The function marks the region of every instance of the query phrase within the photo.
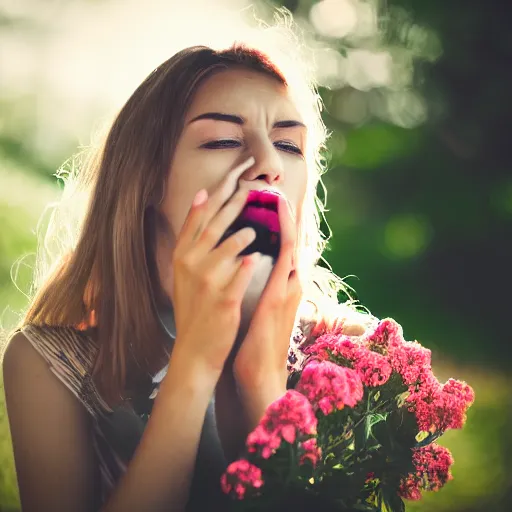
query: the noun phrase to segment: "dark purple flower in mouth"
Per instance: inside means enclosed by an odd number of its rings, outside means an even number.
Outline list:
[[[276,193],[265,191],[260,191],[252,190],[250,192],[245,206],[240,217],[248,221],[265,226],[272,233],[280,233],[280,228],[278,214],[278,197]]]
[[[277,260],[280,247],[280,227],[278,213],[278,202],[279,198],[278,193],[267,190],[251,190],[248,196],[246,204],[243,210],[239,216],[226,231],[219,242],[219,244],[237,231],[245,227],[252,227],[256,232],[256,237],[254,241],[239,254],[241,256],[259,252],[270,256]]]

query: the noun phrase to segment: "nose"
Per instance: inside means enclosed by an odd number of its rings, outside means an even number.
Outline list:
[[[250,145],[249,149],[256,162],[244,173],[243,178],[248,181],[259,180],[263,180],[270,185],[276,185],[281,183],[284,177],[284,172],[282,160],[279,156],[276,149],[270,141],[259,141]]]

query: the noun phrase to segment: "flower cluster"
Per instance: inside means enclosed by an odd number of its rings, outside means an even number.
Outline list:
[[[252,489],[259,489],[263,484],[261,469],[252,464],[248,460],[242,459],[231,463],[221,478],[221,486],[223,491],[227,494],[232,493],[237,499],[241,500],[245,497],[246,493]]]
[[[405,342],[391,346],[390,361],[394,371],[401,375],[405,385],[412,385],[428,377],[431,371],[431,352],[416,342]]]
[[[364,385],[374,387],[384,384],[389,378],[392,372],[392,367],[387,357],[380,353],[370,349],[368,343],[366,346],[355,342],[348,336],[338,336],[330,334],[326,334],[319,338],[317,342],[306,349],[306,353],[313,358],[317,360],[332,360],[337,363],[348,362],[353,369],[357,371]],[[381,346],[380,349],[384,350],[384,346]]]
[[[410,390],[410,394],[407,400],[409,411],[414,412],[420,430],[433,433],[440,432],[450,429],[461,429],[465,423],[467,410],[474,400],[474,391],[465,382],[449,379],[443,386],[431,374]]]
[[[446,448],[435,443],[424,447],[413,449],[412,459],[416,471],[406,476],[402,481],[399,490],[399,494],[403,497],[410,500],[419,500],[421,497],[421,490],[432,491],[438,491],[445,483],[453,478],[450,469],[454,461],[450,451]]]
[[[301,443],[301,451],[302,451],[299,462],[299,465],[304,465],[308,460],[312,466],[316,466],[319,460],[322,455],[322,451],[320,447],[318,447],[316,438],[311,438]]]
[[[277,400],[268,407],[264,416],[256,428],[249,434],[246,444],[249,453],[260,453],[264,459],[268,459],[281,445],[282,439],[292,444],[299,438],[316,434],[317,421],[311,404],[304,395],[294,390],[289,390],[284,396]]]
[[[409,412],[414,412],[419,430],[433,433],[462,427],[465,421],[467,408],[474,402],[474,392],[466,383],[452,379],[448,380],[443,386],[432,373],[430,351],[417,342],[404,341],[401,327],[392,319],[382,320],[374,332],[361,340],[355,340],[348,336],[327,333],[319,337],[316,342],[305,349],[305,353],[315,361],[331,361],[338,365],[354,369],[359,375],[365,387],[370,388],[382,386],[395,374],[408,392],[407,403]],[[310,364],[302,370],[302,378]]]
[[[311,403],[316,405],[325,415],[329,414],[335,409],[341,410],[345,405],[352,407],[363,398],[363,385],[356,371],[342,367],[328,361],[322,362],[313,361],[304,368],[300,381],[295,389],[306,396]]]
[[[306,498],[319,497],[322,509],[329,503],[337,503],[333,510],[366,510],[374,512],[403,510],[402,499],[420,500],[422,491],[437,491],[452,478],[450,471],[453,460],[449,450],[433,442],[447,430],[461,428],[465,422],[467,409],[474,402],[474,392],[468,384],[450,378],[444,385],[438,381],[431,369],[431,352],[418,343],[404,340],[402,327],[390,318],[380,322],[372,332],[356,336],[343,334],[337,322],[330,332],[323,328],[314,342],[301,349],[300,366],[292,371],[291,387],[284,396],[269,406],[261,422],[247,438],[247,460],[240,461],[241,467],[231,465],[223,479],[223,489],[237,497],[244,496],[246,488],[259,489],[253,496],[262,511],[275,505],[276,495],[290,489],[295,493],[301,490]],[[243,510],[248,498],[237,502]]]

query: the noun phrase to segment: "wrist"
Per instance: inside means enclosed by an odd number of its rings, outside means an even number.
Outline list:
[[[170,357],[168,370],[166,375],[162,382],[162,386],[166,381],[168,386],[174,386],[185,387],[199,391],[212,392],[214,391],[220,376],[220,373],[199,357],[193,355],[183,350],[182,347],[176,344]]]
[[[244,405],[249,432],[255,428],[264,415],[267,407],[286,393],[286,383],[279,380],[267,381],[264,385],[239,386],[239,393]]]
[[[251,396],[258,393],[263,396],[271,396],[277,393],[281,393],[280,396],[286,392],[286,388],[288,376],[288,372],[286,368],[281,371],[273,372],[266,371],[261,373],[258,375],[253,374],[251,375],[246,374],[242,376],[234,373],[237,387],[242,395],[249,395]]]

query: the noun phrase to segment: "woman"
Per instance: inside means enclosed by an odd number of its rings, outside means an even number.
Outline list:
[[[326,318],[300,323],[309,313],[308,304],[325,317],[326,304],[336,305],[336,293],[342,285],[340,279],[316,265],[325,243],[320,233],[316,191],[321,169],[319,154],[325,134],[316,93],[304,80],[291,80],[263,54],[238,44],[222,52],[199,46],[181,51],[151,73],[121,109],[98,156],[90,160],[80,179],[93,188],[89,205],[75,246],[40,287],[6,351],[3,366],[7,406],[23,511],[101,511],[221,510],[227,507],[217,485],[224,467],[239,453],[248,432],[255,426],[269,404],[285,392],[287,375],[286,361],[291,337],[302,343],[315,323],[317,331],[325,326]],[[346,316],[345,331],[360,332],[359,316],[348,307],[338,307],[335,314]],[[263,213],[263,224],[252,199],[272,202],[279,211]],[[361,315],[364,324],[371,316]]]

